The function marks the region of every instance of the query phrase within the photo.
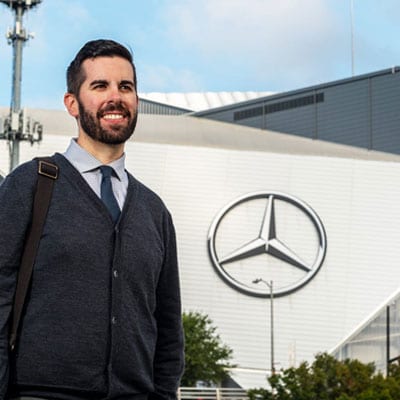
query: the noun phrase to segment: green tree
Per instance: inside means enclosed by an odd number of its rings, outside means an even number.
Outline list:
[[[364,364],[356,360],[348,360],[340,361],[325,353],[317,354],[312,364],[305,362],[301,363],[299,367],[285,369],[269,378],[270,389],[254,389],[248,392],[251,400],[327,400],[400,400],[400,367],[396,365],[391,366],[389,376],[385,377],[380,373],[376,372],[373,364]]]
[[[181,382],[181,386],[195,386],[199,380],[208,385],[217,384],[229,376],[227,369],[235,366],[229,362],[232,358],[232,350],[226,345],[222,343],[220,336],[216,333],[216,328],[210,318],[206,315],[196,312],[183,313],[183,324],[185,335],[185,371]]]

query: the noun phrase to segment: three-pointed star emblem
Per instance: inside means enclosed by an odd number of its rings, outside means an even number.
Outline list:
[[[249,259],[257,255],[266,254],[275,258],[303,272],[301,278],[290,284],[280,288],[275,284],[274,296],[281,296],[293,292],[307,283],[317,272],[322,264],[326,250],[326,234],[318,215],[304,202],[292,196],[278,192],[272,193],[258,192],[243,196],[226,206],[217,216],[210,227],[208,243],[210,258],[219,275],[230,285],[244,293],[257,296],[269,297],[268,292],[253,287],[246,282],[241,282],[235,277],[230,274],[228,264],[243,260]],[[220,223],[228,212],[242,204],[257,199],[265,199],[265,206],[257,237],[244,243],[239,247],[228,253],[221,256],[217,255],[215,240]],[[308,216],[307,220],[313,225],[318,237],[316,256],[313,263],[305,261],[279,237],[277,233],[276,224],[275,201],[279,200],[295,207]],[[293,224],[293,229],[298,229]]]

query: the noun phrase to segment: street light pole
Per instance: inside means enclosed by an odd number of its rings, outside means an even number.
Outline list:
[[[265,284],[270,290],[270,340],[271,354],[270,358],[271,364],[271,375],[275,375],[275,371],[274,350],[274,306],[273,299],[274,301],[273,286],[273,281],[268,282],[262,279],[263,278],[258,278],[253,281],[253,283],[257,284],[261,282]]]

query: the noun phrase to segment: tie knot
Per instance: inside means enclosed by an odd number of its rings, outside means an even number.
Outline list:
[[[103,177],[108,178],[110,178],[112,175],[114,171],[112,167],[104,165],[99,167]]]

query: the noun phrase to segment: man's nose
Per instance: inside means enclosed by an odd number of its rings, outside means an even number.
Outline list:
[[[110,86],[108,93],[108,101],[113,101],[117,102],[121,100],[121,93],[118,86]]]

